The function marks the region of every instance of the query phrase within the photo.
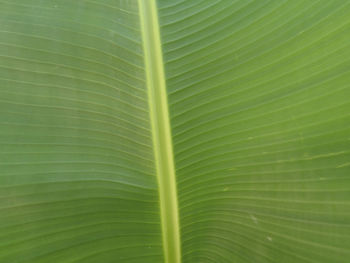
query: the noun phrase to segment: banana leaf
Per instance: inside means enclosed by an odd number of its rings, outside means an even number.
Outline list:
[[[0,263],[7,263],[242,263],[344,263],[350,261],[350,1],[340,0],[157,0],[0,0]]]

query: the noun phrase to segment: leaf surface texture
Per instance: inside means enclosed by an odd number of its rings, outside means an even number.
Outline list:
[[[110,263],[114,262],[221,263],[337,263],[350,258],[350,29],[350,1],[261,0],[257,1],[207,0],[172,1],[134,0],[52,0],[0,1],[0,262],[9,263]],[[155,72],[145,57],[145,31],[139,3],[154,5],[158,20],[154,28],[159,34],[159,46],[149,45],[150,50],[160,52],[162,73],[152,75],[163,78],[166,118],[154,125],[154,114],[161,115],[162,111],[152,111],[155,102],[150,98],[150,73]],[[173,218],[162,205],[161,187],[177,190],[172,195],[180,222],[173,229],[181,238],[164,238],[164,218]],[[167,168],[175,176],[169,184],[160,184],[159,176],[168,176]],[[169,131],[164,140],[154,134],[161,129]],[[162,149],[169,152],[170,164],[162,159]],[[179,245],[177,251],[163,249],[167,244]],[[161,148],[157,153],[155,140]],[[166,170],[158,169],[162,163]]]

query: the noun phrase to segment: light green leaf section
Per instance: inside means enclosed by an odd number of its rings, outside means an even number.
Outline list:
[[[233,1],[229,0],[167,1],[159,0],[159,10],[174,149],[179,198],[183,262],[268,263],[326,263],[347,262],[350,257],[350,50],[350,1],[308,1],[300,0],[280,1]]]
[[[350,2],[341,0],[305,1],[301,0],[142,0],[0,0],[0,263],[125,263],[330,263],[347,262],[350,255]]]

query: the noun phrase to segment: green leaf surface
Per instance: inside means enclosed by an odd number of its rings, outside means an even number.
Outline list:
[[[350,255],[350,1],[338,0],[307,1],[303,0],[66,0],[0,0],[0,263],[7,263],[239,263],[331,263],[348,262]]]

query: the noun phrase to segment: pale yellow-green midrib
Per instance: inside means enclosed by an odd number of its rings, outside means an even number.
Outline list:
[[[149,97],[150,116],[152,128],[153,140],[154,149],[159,189],[161,221],[162,225],[164,255],[166,263],[181,263],[179,223],[175,171],[172,142],[165,80],[163,59],[162,55],[159,26],[157,8],[155,0],[139,0],[139,5],[141,26],[145,59],[146,74]]]

